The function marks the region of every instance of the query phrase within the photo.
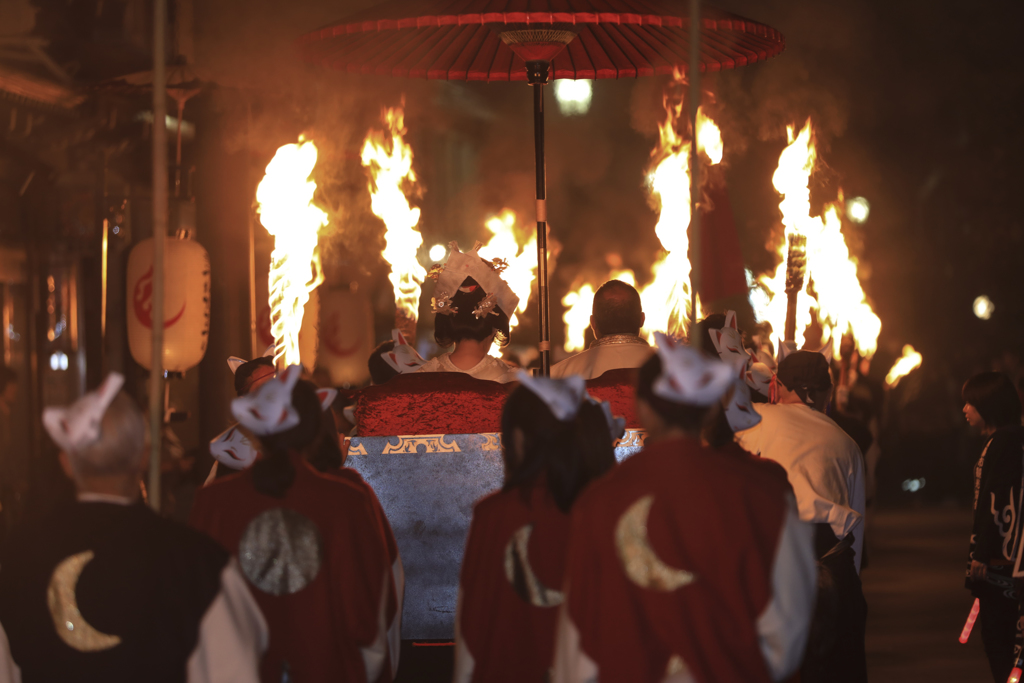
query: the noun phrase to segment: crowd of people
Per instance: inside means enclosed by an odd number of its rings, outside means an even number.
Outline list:
[[[516,382],[500,416],[505,483],[476,503],[462,561],[455,618],[453,681],[655,682],[780,681],[861,683],[867,680],[864,637],[867,608],[859,576],[865,559],[866,469],[861,446],[826,413],[835,394],[830,359],[819,352],[783,347],[775,358],[749,346],[732,312],[709,316],[691,330],[691,344],[657,333],[654,348],[639,335],[645,320],[637,290],[619,281],[607,282],[594,296],[592,347],[554,366],[549,378],[519,370],[488,354],[493,342],[507,343],[517,299],[501,277],[502,264],[454,248],[434,287],[435,338],[449,352],[425,361],[398,331],[369,358],[375,384],[408,372],[460,372],[493,382]],[[335,391],[314,386],[297,366],[278,369],[270,357],[229,360],[237,396],[230,404],[235,423],[210,444],[217,463],[196,496],[187,527],[161,518],[141,503],[147,459],[145,422],[115,373],[71,406],[46,408],[42,420],[78,493],[75,502],[19,529],[0,556],[0,681],[100,680],[115,681],[392,681],[398,675],[405,576],[395,535],[374,490],[346,463],[345,439],[352,416],[334,418]],[[968,586],[980,600],[982,633],[995,681],[1004,682],[1019,655],[1021,535],[1017,515],[1023,501],[1021,403],[1005,375],[990,373],[972,378],[963,388],[965,418],[990,439],[977,465]],[[642,451],[617,464],[614,449],[625,422],[587,392],[586,381],[621,368],[636,370],[635,415],[646,436]]]

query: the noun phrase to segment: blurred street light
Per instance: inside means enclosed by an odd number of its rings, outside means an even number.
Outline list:
[[[440,244],[436,244],[430,248],[428,256],[432,262],[441,262],[445,257],[447,253],[447,250],[445,246]]]
[[[561,114],[566,116],[587,114],[591,105],[593,92],[591,80],[572,80],[562,79],[554,82],[554,92]]]
[[[854,197],[846,201],[846,207],[847,217],[853,222],[859,224],[866,222],[870,214],[870,204],[864,197]]]
[[[974,314],[981,320],[989,320],[994,312],[994,304],[987,296],[981,295],[974,300],[973,307]]]

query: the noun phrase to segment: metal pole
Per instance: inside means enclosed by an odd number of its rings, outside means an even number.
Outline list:
[[[102,224],[101,249],[101,357],[105,359],[107,355],[106,342],[108,278],[109,242],[109,233],[110,227],[108,218],[104,218]],[[109,213],[108,169],[109,157],[109,149],[105,149],[103,153],[102,182],[103,210]]]
[[[164,297],[164,248],[168,219],[167,149],[166,128],[166,0],[154,0],[153,71],[153,129],[152,133],[153,219],[152,338],[152,350],[149,395],[151,449],[149,467],[148,500],[150,507],[159,512],[161,496],[160,488],[162,433],[164,413],[163,367]]]
[[[249,262],[248,266],[249,286],[249,312],[251,351],[251,358],[255,359],[262,354],[258,346],[256,292],[255,238],[256,230],[256,211],[255,188],[252,183],[253,179],[252,166],[252,141],[251,136],[252,126],[251,101],[247,105],[246,156],[246,177],[247,187],[253,192],[251,204],[248,213],[248,236]]]
[[[702,257],[701,250],[701,218],[698,209],[698,196],[700,185],[700,169],[697,140],[697,115],[701,100],[700,56],[701,26],[700,0],[690,0],[690,57],[688,73],[689,87],[689,114],[691,133],[690,156],[690,213],[689,242],[691,267],[690,282],[691,294],[690,321],[692,330],[697,323],[698,295],[701,278]],[[691,345],[700,347],[701,341],[693,333],[690,337]]]
[[[534,108],[536,171],[536,191],[538,274],[538,295],[540,310],[540,337],[538,347],[540,352],[541,372],[542,376],[550,376],[550,321],[548,285],[546,191],[546,167],[544,147],[544,85],[548,82],[550,67],[549,62],[531,62],[527,64],[528,78],[534,90]]]
[[[177,126],[176,145],[175,168],[175,189],[174,194],[175,198],[180,197],[181,171],[182,153],[182,134],[183,112],[185,101],[183,97],[177,97]]]
[[[101,255],[101,339],[104,346],[106,341],[107,305],[109,242],[109,220],[104,218],[102,224]]]

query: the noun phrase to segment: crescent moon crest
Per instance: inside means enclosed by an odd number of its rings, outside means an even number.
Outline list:
[[[647,523],[654,496],[648,495],[640,498],[625,511],[617,523],[615,534],[616,548],[626,574],[631,581],[642,588],[665,592],[670,592],[694,582],[697,577],[691,572],[675,568],[668,565],[659,558],[650,544],[647,532]]]
[[[90,550],[67,557],[58,564],[54,570],[49,583],[47,593],[47,601],[57,634],[65,644],[80,652],[98,652],[110,649],[122,643],[120,637],[100,632],[88,623],[78,608],[76,592],[77,584],[84,567],[94,558],[94,552]]]
[[[298,512],[285,508],[272,508],[256,516],[247,526],[240,539],[238,555],[243,574],[259,590],[274,596],[282,596],[296,593],[304,588],[316,578],[320,571],[325,555],[322,538],[319,529],[313,521]]]
[[[519,528],[513,534],[506,546],[504,563],[505,573],[507,579],[519,597],[533,606],[545,608],[560,605],[564,599],[564,593],[546,587],[535,574],[529,561],[528,550],[528,543],[534,526],[530,524]]]

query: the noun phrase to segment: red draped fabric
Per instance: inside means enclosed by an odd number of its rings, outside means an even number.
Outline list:
[[[506,397],[518,384],[504,384],[476,379],[460,373],[416,373],[397,377],[384,384],[363,389],[360,393],[356,411],[360,437],[401,435],[486,433],[501,431],[501,413]],[[613,414],[625,416],[629,428],[638,428],[633,405],[636,370],[614,370],[586,383],[593,398],[609,401]]]

